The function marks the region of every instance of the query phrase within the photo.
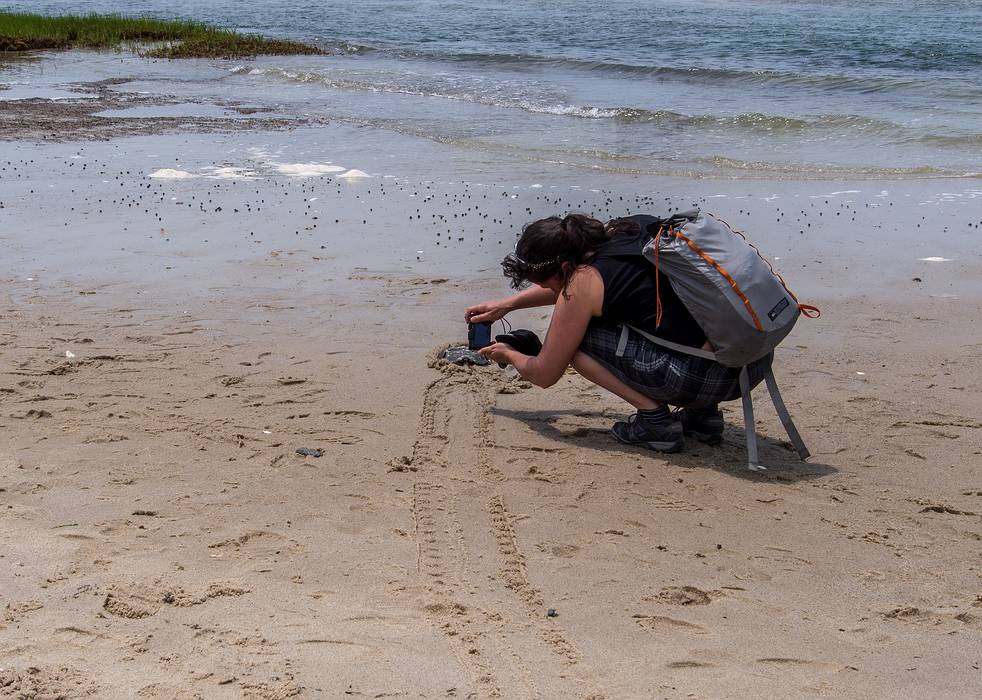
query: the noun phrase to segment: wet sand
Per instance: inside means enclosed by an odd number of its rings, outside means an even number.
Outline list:
[[[432,144],[413,162],[349,126],[317,130],[169,135],[46,145],[20,140],[3,143],[0,293],[0,690],[16,697],[608,697],[973,697],[978,686],[982,601],[977,562],[982,523],[978,310],[978,200],[972,182],[748,182],[651,179],[543,172],[533,163],[481,175],[482,164],[456,162]],[[571,373],[549,390],[533,389],[496,367],[465,371],[431,362],[434,349],[464,336],[463,307],[506,290],[495,265],[527,219],[577,208],[604,216],[700,203],[753,234],[802,298],[823,308],[820,321],[802,321],[778,353],[777,378],[814,458],[802,464],[789,449],[763,393],[757,404],[765,474],[747,472],[738,406],[728,407],[725,444],[664,456],[617,445],[605,432],[628,408]],[[371,178],[292,177],[278,166],[315,163],[364,170]],[[543,330],[549,320],[544,310],[514,314],[513,324]],[[164,168],[192,175],[179,180],[149,177]],[[321,449],[323,457],[300,457],[298,447]]]

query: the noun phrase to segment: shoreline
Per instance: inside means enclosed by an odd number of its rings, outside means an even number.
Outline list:
[[[379,274],[416,278],[448,278],[463,284],[495,285],[498,264],[525,223],[542,216],[581,210],[602,218],[699,206],[725,219],[759,246],[802,298],[865,299],[913,305],[947,300],[953,307],[973,303],[982,295],[976,239],[982,223],[975,204],[982,191],[958,181],[739,181],[605,176],[602,184],[573,171],[545,173],[540,166],[502,164],[496,173],[454,161],[451,146],[421,144],[409,138],[387,140],[381,151],[372,132],[340,124],[269,131],[249,122],[236,132],[149,135],[102,142],[39,144],[8,142],[7,184],[2,214],[8,223],[2,238],[8,247],[6,280],[33,278],[58,289],[118,289],[123,295],[148,287],[173,299],[204,299],[214,290],[234,290],[265,278],[271,289],[289,289],[312,305],[322,294],[352,295],[360,279]],[[427,179],[412,176],[419,163],[430,169]],[[20,237],[25,222],[33,222],[28,237]],[[379,241],[382,248],[365,247],[364,240]],[[45,207],[45,217],[35,217],[36,207]]]
[[[667,129],[655,144],[645,126],[608,117],[570,116],[567,107],[448,93],[439,85],[401,88],[384,77],[393,72],[408,80],[433,66],[411,64],[409,69],[392,64],[393,59],[340,53],[316,57],[291,56],[261,57],[239,61],[208,60],[170,61],[104,52],[71,51],[37,54],[37,60],[3,64],[10,83],[0,93],[0,115],[26,106],[18,103],[33,98],[46,99],[47,119],[62,121],[40,135],[26,111],[21,126],[8,130],[0,138],[71,139],[106,138],[167,128],[221,128],[211,117],[225,115],[228,129],[241,129],[240,117],[280,119],[296,125],[334,123],[375,130],[382,139],[416,139],[427,149],[445,145],[487,165],[510,163],[521,168],[528,164],[548,172],[560,170],[602,177],[676,177],[698,179],[748,181],[793,180],[909,180],[959,178],[973,185],[981,176],[971,159],[972,149],[893,151],[888,146],[855,158],[853,148],[832,153],[810,150],[791,160],[783,154],[795,151],[787,135],[767,143],[768,130],[755,125],[762,114],[751,113],[721,121],[719,128],[732,130],[724,144],[715,130],[691,126],[700,119],[673,113],[667,123],[651,122],[653,130]],[[673,123],[687,131],[692,150],[686,158],[664,152],[661,143],[674,143]],[[632,148],[602,135],[640,128],[646,135]],[[184,120],[154,120],[150,106],[178,109]],[[489,127],[504,119],[513,137]],[[846,144],[859,133],[843,132],[837,136]],[[83,118],[83,129],[70,123]],[[748,149],[739,146],[743,142],[758,144]],[[102,113],[113,110],[114,120]]]

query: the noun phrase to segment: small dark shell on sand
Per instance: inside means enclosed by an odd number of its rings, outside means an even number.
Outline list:
[[[319,449],[302,447],[295,450],[297,454],[305,456],[320,457],[323,455],[323,451]]]

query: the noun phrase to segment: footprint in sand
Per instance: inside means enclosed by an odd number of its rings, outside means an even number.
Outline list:
[[[44,606],[39,600],[29,600],[18,603],[8,603],[0,618],[0,622],[15,623],[20,621],[23,617],[32,612],[42,609]]]
[[[208,545],[208,549],[219,550],[212,557],[219,558],[226,552],[232,555],[244,556],[249,559],[274,556],[284,553],[296,553],[302,551],[302,545],[276,532],[264,530],[255,530]]]
[[[535,546],[540,551],[559,558],[572,558],[581,548],[576,545],[565,543],[554,544],[548,543],[540,543]]]
[[[202,604],[214,598],[223,597],[236,597],[249,593],[247,589],[224,583],[212,583],[204,590],[196,593],[190,592],[179,586],[167,586],[160,582],[155,582],[150,584],[138,584],[130,586],[111,587],[103,602],[103,609],[115,616],[130,619],[142,619],[154,615],[165,605],[176,607],[191,607]]]
[[[923,610],[916,607],[904,605],[880,614],[886,619],[909,623],[927,623],[938,625],[946,623],[957,622],[971,629],[982,629],[982,618],[967,611],[954,614],[930,610]],[[972,606],[977,607],[982,597],[978,597]]]
[[[666,616],[648,615],[635,614],[633,617],[638,625],[643,629],[650,632],[666,632],[683,630],[698,634],[707,634],[708,630],[702,626]]]
[[[812,670],[822,670],[830,672],[842,670],[840,665],[825,661],[791,657],[765,657],[755,659],[755,663],[767,666],[788,669],[795,667],[807,667]]]
[[[666,668],[673,669],[683,669],[706,668],[714,667],[714,664],[706,662],[683,660],[684,661],[671,662],[666,664]]]
[[[649,601],[656,600],[674,605],[684,606],[693,605],[708,605],[712,600],[711,594],[707,592],[692,586],[676,586],[663,588],[655,597],[646,597],[642,600]]]
[[[277,382],[282,385],[285,386],[295,385],[304,383],[308,380],[305,378],[299,378],[291,376],[286,376],[284,377],[277,378]]]

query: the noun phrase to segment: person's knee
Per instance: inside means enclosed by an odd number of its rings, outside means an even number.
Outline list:
[[[582,350],[577,350],[572,359],[570,364],[575,370],[580,371],[583,365],[593,359]]]

